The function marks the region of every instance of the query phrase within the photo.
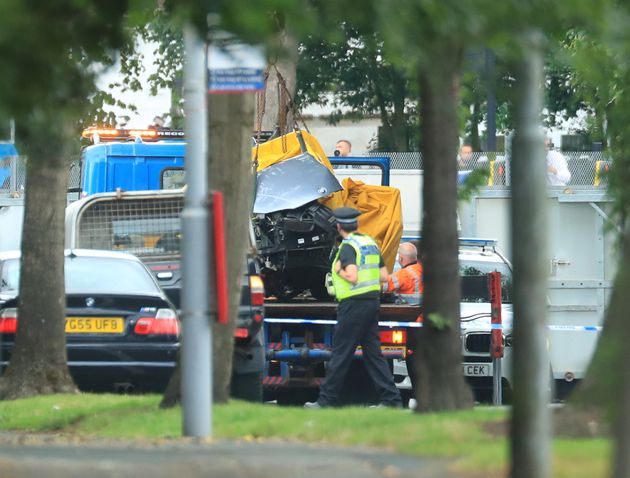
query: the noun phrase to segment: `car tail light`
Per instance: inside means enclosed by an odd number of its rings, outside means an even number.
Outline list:
[[[0,314],[0,333],[5,334],[15,334],[17,329],[17,316],[18,316],[16,308],[9,308],[4,310]]]
[[[236,328],[235,330],[234,337],[237,338],[247,338],[249,335],[247,328]]]
[[[134,333],[138,335],[174,335],[179,336],[180,331],[178,318],[175,312],[170,309],[158,309],[156,315],[153,317],[142,317],[138,319],[134,328]]]
[[[380,331],[379,334],[381,343],[385,344],[396,345],[405,345],[407,340],[407,332],[403,330],[389,330],[385,331]]]
[[[264,285],[261,277],[256,275],[249,276],[250,291],[251,301],[251,305],[256,306],[260,306],[264,305],[264,300],[265,296]]]

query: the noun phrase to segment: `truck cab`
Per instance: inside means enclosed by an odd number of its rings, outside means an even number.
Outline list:
[[[0,142],[0,191],[4,190],[8,191],[12,189],[16,189],[14,185],[12,188],[12,181],[14,184],[17,178],[16,169],[17,163],[11,158],[16,158],[18,154],[16,147],[12,142]]]
[[[134,130],[102,128],[87,128],[81,135],[93,143],[82,150],[80,191],[82,197],[104,192],[112,192],[118,189],[126,191],[172,189],[180,188],[185,184],[184,171],[185,144],[182,131],[176,130],[156,129]]]

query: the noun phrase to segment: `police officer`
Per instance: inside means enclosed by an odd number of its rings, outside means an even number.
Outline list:
[[[305,408],[318,408],[336,405],[346,376],[358,344],[362,346],[364,360],[367,370],[375,385],[382,406],[401,407],[400,394],[394,383],[393,376],[381,352],[378,323],[380,300],[380,283],[386,279],[387,271],[377,245],[371,237],[356,232],[358,226],[357,221],[360,212],[352,208],[344,207],[333,210],[337,223],[337,229],[343,240],[332,264],[332,275],[336,298],[339,302],[337,310],[337,325],[334,332],[332,355],[328,365],[326,378],[321,387],[318,401],[305,403]]]

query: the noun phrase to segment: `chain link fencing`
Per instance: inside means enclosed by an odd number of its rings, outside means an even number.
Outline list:
[[[607,175],[610,170],[612,163],[609,157],[603,152],[562,152],[567,162],[571,177],[566,185],[583,188],[601,188],[607,186]],[[486,187],[498,189],[510,187],[510,162],[508,157],[501,153],[473,153],[470,158],[460,161],[459,168],[461,174],[465,176],[467,171],[479,168],[485,168],[490,171]],[[22,156],[8,156],[0,158],[0,195],[23,194],[26,182],[26,158]],[[422,158],[420,152],[372,152],[368,156],[377,157],[389,157],[392,170],[422,170]],[[80,188],[80,178],[81,172],[80,159],[76,158],[71,161],[68,166],[68,188],[75,189]]]
[[[71,160],[68,170],[68,188],[73,190],[77,189],[81,187],[81,162],[79,158]]]
[[[25,156],[6,156],[0,158],[0,196],[23,195],[26,184],[26,162],[27,160]],[[80,158],[72,160],[69,164],[68,169],[68,189],[78,189],[81,185],[80,170]]]
[[[8,194],[23,193],[26,181],[26,158],[22,156],[5,156],[0,158],[0,194]]]
[[[566,186],[577,186],[587,188],[599,188],[607,185],[607,175],[610,170],[612,162],[604,152],[562,152],[561,154],[565,157],[571,177]],[[510,159],[501,153],[477,153],[468,158],[460,160],[458,166],[461,174],[465,175],[467,171],[482,168],[489,169],[488,187],[500,189],[510,186]],[[417,170],[423,168],[421,152],[371,152],[368,156],[377,157],[389,157],[392,170]]]

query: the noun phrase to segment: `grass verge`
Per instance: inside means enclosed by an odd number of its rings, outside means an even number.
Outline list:
[[[259,439],[277,439],[334,445],[356,445],[373,447],[411,455],[454,458],[454,467],[472,476],[504,476],[507,469],[509,450],[507,437],[486,432],[488,427],[508,419],[508,411],[481,407],[473,410],[435,414],[413,414],[408,411],[385,409],[350,408],[317,410],[250,404],[236,401],[226,405],[215,406],[213,410],[214,438],[254,440]],[[59,432],[70,435],[128,439],[159,438],[176,438],[181,436],[181,409],[159,410],[158,404],[161,397],[156,395],[141,396],[95,395],[82,394],[47,396],[0,403],[0,430],[31,432]],[[553,444],[554,478],[604,476],[610,448],[609,441],[602,439],[556,439]]]

